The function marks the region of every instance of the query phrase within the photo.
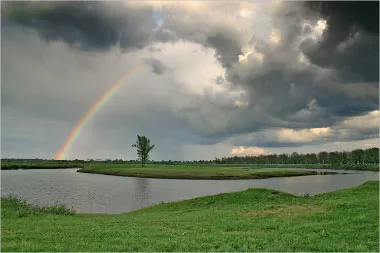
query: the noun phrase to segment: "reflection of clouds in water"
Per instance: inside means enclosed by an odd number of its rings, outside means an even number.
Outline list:
[[[150,179],[142,178],[135,178],[135,184],[136,182],[135,190],[136,204],[138,205],[137,208],[145,207],[149,205],[149,194],[150,194],[149,190],[148,181]]]

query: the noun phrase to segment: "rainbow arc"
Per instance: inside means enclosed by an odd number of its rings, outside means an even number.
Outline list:
[[[96,113],[104,106],[111,97],[115,95],[125,82],[129,78],[135,73],[144,67],[145,64],[141,64],[134,67],[123,77],[105,93],[103,95],[89,110],[81,119],[74,129],[73,129],[68,138],[62,146],[56,156],[55,160],[60,160],[64,159],[67,152],[70,148],[75,140],[76,140],[91,118],[93,118]]]

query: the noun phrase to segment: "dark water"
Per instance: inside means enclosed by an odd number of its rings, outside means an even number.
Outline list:
[[[177,201],[207,195],[244,190],[250,188],[268,188],[282,191],[298,195],[308,194],[313,195],[345,188],[355,187],[369,180],[379,180],[379,172],[361,172],[343,171],[349,174],[323,175],[253,180],[185,180],[132,178],[91,174],[77,173],[75,169],[36,169],[34,170],[17,170],[1,171],[1,196],[12,194],[22,197],[31,203],[39,205],[50,205],[58,202],[74,208],[79,213],[121,213],[139,209],[163,202]]]

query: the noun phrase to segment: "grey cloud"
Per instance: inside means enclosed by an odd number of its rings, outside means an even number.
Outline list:
[[[378,138],[379,134],[378,128],[379,122],[379,111],[375,111],[368,114],[348,118],[332,126],[326,131],[315,129],[308,129],[294,130],[285,129],[283,133],[281,129],[268,129],[259,131],[250,134],[250,138],[245,135],[238,136],[232,139],[234,144],[240,146],[278,147],[293,147],[309,145],[319,145],[338,141],[343,142],[355,141],[367,139]]]
[[[275,148],[284,147],[299,147],[312,145],[317,146],[323,144],[335,142],[337,141],[344,142],[363,140],[373,138],[379,138],[378,129],[373,129],[360,132],[353,131],[347,130],[340,130],[342,131],[335,130],[331,136],[327,137],[315,138],[314,140],[310,141],[299,142],[295,141],[285,141],[275,138],[264,135],[254,134],[253,136],[253,140],[248,140],[238,139],[238,138],[233,141],[233,144],[237,146],[255,146],[265,148],[270,148],[277,147]]]
[[[215,83],[220,85],[221,84],[225,84],[226,82],[226,81],[222,76],[218,75],[215,79]]]
[[[171,69],[165,66],[160,60],[153,58],[147,58],[143,60],[145,61],[144,62],[150,66],[151,66],[152,70],[155,74],[160,75],[164,73],[166,71],[171,71]]]

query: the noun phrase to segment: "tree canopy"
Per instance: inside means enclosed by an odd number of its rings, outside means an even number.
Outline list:
[[[145,136],[141,136],[137,135],[137,139],[136,143],[131,146],[137,148],[137,153],[138,157],[141,162],[141,166],[144,167],[146,162],[149,158],[149,154],[151,150],[155,147],[155,145],[151,145],[150,140],[150,139]]]

